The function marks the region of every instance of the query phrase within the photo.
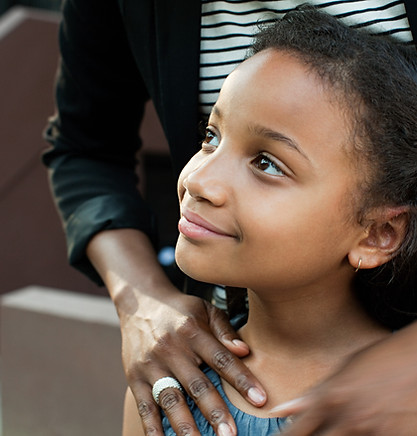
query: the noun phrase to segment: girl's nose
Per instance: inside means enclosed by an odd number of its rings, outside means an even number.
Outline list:
[[[183,179],[183,186],[190,196],[199,201],[207,201],[218,207],[225,204],[229,195],[230,187],[226,180],[225,173],[219,160],[214,158],[214,156],[210,156],[205,162],[201,163],[198,167],[191,170]]]

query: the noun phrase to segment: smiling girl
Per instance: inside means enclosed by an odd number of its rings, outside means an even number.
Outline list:
[[[186,274],[198,280],[247,290],[249,312],[238,332],[251,351],[243,361],[267,389],[268,400],[262,408],[251,406],[225,381],[209,368],[204,372],[225,399],[236,423],[238,434],[262,436],[281,431],[286,417],[274,418],[272,410],[276,405],[298,397],[334,372],[349,356],[388,336],[414,319],[417,254],[417,75],[413,53],[386,38],[369,35],[346,27],[335,19],[304,6],[262,31],[255,41],[252,55],[230,74],[211,113],[202,147],[182,171],[178,184],[181,215],[176,253],[177,263]],[[184,434],[213,435],[213,430],[198,409],[198,403],[186,396],[197,427],[184,429]],[[124,436],[143,434],[132,398],[127,400]],[[237,430],[224,425],[217,434],[230,435]],[[175,434],[167,420],[163,419],[165,435]],[[172,387],[164,390],[164,395],[180,395],[180,391]]]

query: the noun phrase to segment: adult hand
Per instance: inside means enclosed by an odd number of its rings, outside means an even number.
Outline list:
[[[417,433],[417,325],[415,323],[393,334],[390,338],[368,348],[355,355],[337,373],[315,388],[304,397],[279,406],[272,411],[275,416],[283,416],[294,415],[294,421],[282,435],[289,436],[307,436],[311,435],[330,436],[374,435],[383,436],[411,436]]]
[[[179,380],[186,391],[197,403],[202,412],[218,434],[223,436],[236,434],[235,426],[226,406],[216,390],[198,367],[203,362],[207,363],[240,391],[253,404],[263,404],[263,400],[255,402],[263,392],[259,384],[235,355],[244,355],[248,353],[248,348],[231,328],[223,312],[199,298],[181,294],[162,302],[147,302],[146,315],[137,311],[122,321],[123,360],[130,387],[138,403],[139,411],[146,429],[151,434],[151,430],[160,429],[160,416],[151,395],[151,387],[156,380],[162,377],[171,376]],[[177,434],[199,434],[183,397],[177,389],[166,389],[159,395],[160,404]]]
[[[151,393],[153,384],[160,378],[168,376],[176,378],[193,399],[219,436],[236,435],[236,427],[226,405],[217,391],[199,368],[202,362],[206,362],[253,404],[259,406],[265,403],[266,395],[260,384],[237,356],[244,356],[250,351],[229,324],[223,312],[200,298],[183,294],[174,288],[160,268],[147,238],[136,230],[124,229],[103,232],[92,239],[87,250],[88,255],[105,282],[119,314],[122,336],[122,358],[128,382],[137,403],[146,434],[163,435],[160,413]],[[170,388],[160,393],[159,402],[177,435],[198,435],[199,433],[183,396],[178,389]]]

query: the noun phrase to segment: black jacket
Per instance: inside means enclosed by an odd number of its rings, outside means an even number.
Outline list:
[[[61,62],[57,79],[56,97],[58,114],[50,120],[45,136],[52,146],[42,157],[50,170],[51,182],[56,202],[65,227],[70,263],[97,281],[102,282],[85,255],[85,247],[92,236],[103,229],[120,228],[137,228],[147,233],[153,240],[155,233],[155,221],[152,213],[136,189],[135,154],[141,144],[137,134],[146,101],[152,99],[169,143],[174,170],[176,175],[198,148],[198,87],[201,1],[197,0],[68,0],[64,2],[63,19],[60,29]],[[405,0],[407,13],[415,41],[417,34],[417,1]]]

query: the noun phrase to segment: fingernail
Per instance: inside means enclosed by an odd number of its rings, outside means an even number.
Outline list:
[[[292,409],[300,405],[304,399],[302,396],[301,398],[297,398],[281,404],[271,409],[270,408],[270,413],[279,413],[288,409]]]
[[[241,347],[242,345],[246,347],[248,346],[240,339],[233,339],[232,341],[235,346],[236,344],[236,347]]]
[[[221,423],[218,427],[218,432],[217,430],[218,436],[235,436],[235,435],[229,425],[225,423]]]
[[[295,416],[293,415],[288,415],[290,416],[286,417],[285,421],[285,425],[289,425],[293,424],[295,420]]]
[[[251,387],[253,388],[251,388],[249,389],[248,394],[249,399],[253,402],[257,404],[261,404],[265,401],[266,397],[265,395],[260,389]]]

